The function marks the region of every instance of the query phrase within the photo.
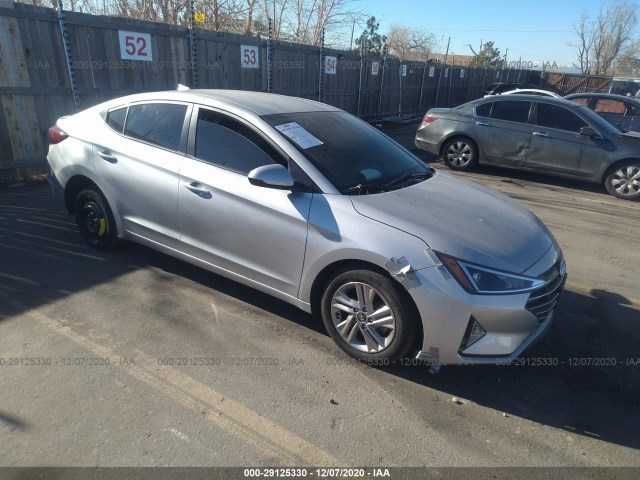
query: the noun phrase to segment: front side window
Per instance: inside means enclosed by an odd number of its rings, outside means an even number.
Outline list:
[[[609,113],[613,114],[624,115],[625,111],[625,104],[620,101],[608,99],[599,98],[596,103],[595,110],[598,113]]]
[[[242,123],[214,111],[200,108],[197,121],[194,154],[196,158],[246,175],[255,168],[266,165],[277,163],[285,164],[284,160],[266,140],[257,133]]]
[[[500,101],[494,103],[491,113],[491,118],[499,120],[503,120],[521,123],[527,123],[531,106],[531,102],[523,101]]]
[[[537,119],[536,123],[538,126],[572,132],[579,133],[581,128],[588,126],[578,115],[563,107],[546,103],[538,103]]]
[[[187,106],[179,104],[150,103],[144,104],[131,105],[127,116],[124,134],[130,137],[148,142],[152,144],[172,150],[179,150],[181,137]]]

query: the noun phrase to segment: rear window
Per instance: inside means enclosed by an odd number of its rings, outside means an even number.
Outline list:
[[[178,104],[150,103],[149,104],[133,105],[129,107],[129,111],[126,120],[125,135],[138,139],[172,150],[179,150],[181,137],[187,106]]]
[[[127,111],[127,107],[122,107],[108,112],[106,118],[106,123],[114,130],[119,133],[123,132],[124,125]]]
[[[578,98],[572,98],[570,99],[571,101],[579,104],[584,106],[588,106],[589,104],[589,98],[585,97],[582,97]]]
[[[475,112],[476,116],[481,117],[487,117],[487,118],[491,116],[491,111],[493,103],[494,102],[491,102],[480,105],[479,105],[475,108]]]

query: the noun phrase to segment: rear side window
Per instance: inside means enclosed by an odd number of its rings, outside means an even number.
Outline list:
[[[475,108],[476,116],[481,117],[487,117],[487,118],[491,116],[491,111],[493,103],[489,102],[481,105],[479,105]]]
[[[527,123],[531,106],[531,102],[521,101],[502,101],[494,103],[491,113],[491,118],[499,120],[503,120],[522,123]]]
[[[581,105],[589,107],[589,98],[586,98],[582,97],[580,98],[574,98],[570,100]]]
[[[187,106],[176,104],[151,103],[149,104],[133,105],[129,107],[129,111],[126,120],[125,135],[138,139],[172,150],[179,150],[181,137]]]
[[[127,107],[123,107],[113,110],[112,110],[107,113],[106,122],[112,129],[119,133],[123,132],[127,109]]]
[[[587,126],[587,123],[582,120],[578,115],[563,107],[545,103],[538,103],[537,118],[536,124],[543,127],[579,133],[581,128]]]
[[[284,160],[266,140],[244,124],[226,116],[214,111],[200,108],[197,122],[195,142],[195,157],[206,162],[245,174],[258,167],[276,163],[285,164]]]

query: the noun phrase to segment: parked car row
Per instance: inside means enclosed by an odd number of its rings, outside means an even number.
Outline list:
[[[640,133],[627,132],[611,123],[587,107],[566,99],[529,95],[498,95],[486,97],[451,109],[435,108],[428,111],[416,133],[415,143],[417,147],[441,156],[448,167],[455,170],[470,170],[480,163],[484,163],[604,184],[609,193],[619,198],[636,200],[640,198]]]
[[[510,83],[496,83],[488,87],[485,92],[485,97],[496,95],[535,95],[567,99],[585,106],[594,111],[610,122],[628,131],[640,131],[640,98],[604,93],[579,93],[562,96],[554,92],[539,88],[532,87],[528,84]]]

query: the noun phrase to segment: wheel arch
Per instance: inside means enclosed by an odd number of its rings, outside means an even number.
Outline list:
[[[603,186],[606,180],[611,171],[612,171],[620,166],[625,163],[635,162],[640,165],[640,158],[628,157],[617,160],[612,164],[604,170],[600,179],[600,182]]]
[[[414,347],[419,349],[422,345],[424,340],[423,324],[419,312],[418,308],[412,297],[403,285],[397,280],[385,269],[373,263],[364,260],[348,259],[333,262],[324,267],[316,276],[311,286],[310,297],[311,312],[314,317],[319,317],[322,297],[324,288],[331,277],[341,272],[352,270],[368,270],[379,274],[391,280],[398,293],[408,305],[410,310],[409,314],[416,317],[415,325],[417,329]]]
[[[77,174],[70,178],[65,185],[64,198],[66,208],[69,214],[73,214],[74,212],[75,200],[80,191],[88,186],[94,187],[104,194],[95,182],[85,175]]]
[[[475,146],[478,153],[478,160],[482,154],[478,142],[471,136],[467,133],[457,132],[453,132],[442,139],[440,144],[439,151],[439,157],[443,159],[444,149],[448,142],[454,139],[460,138],[461,139],[466,139],[472,142]]]

